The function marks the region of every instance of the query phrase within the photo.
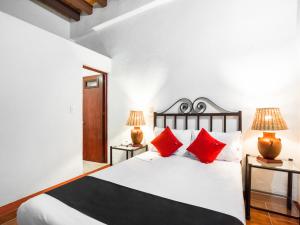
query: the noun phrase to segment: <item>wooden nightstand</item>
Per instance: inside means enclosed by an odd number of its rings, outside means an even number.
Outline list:
[[[146,144],[147,145],[143,145],[136,147],[135,147],[131,145],[122,145],[114,146],[110,146],[110,165],[112,165],[113,159],[113,150],[117,150],[126,151],[126,159],[130,158],[129,157],[129,153],[130,153],[132,158],[134,156],[134,152],[142,149],[145,149],[145,151],[148,151],[148,145]]]
[[[258,161],[256,156],[252,156],[247,154],[246,157],[246,168],[245,191],[245,196],[246,218],[250,220],[250,208],[252,208],[289,217],[290,218],[298,219],[300,225],[300,220],[299,211],[297,207],[293,207],[292,195],[293,181],[293,174],[300,174],[300,169],[294,166],[293,159],[283,160],[283,163],[281,165],[269,164],[262,163]],[[269,170],[287,173],[288,177],[287,188],[287,196],[276,195],[276,194],[258,191],[259,190],[255,190],[255,192],[260,192],[272,196],[279,196],[286,199],[287,208],[286,213],[280,212],[268,207],[263,208],[251,204],[251,193],[252,189],[251,188],[252,172],[253,168],[258,169]]]

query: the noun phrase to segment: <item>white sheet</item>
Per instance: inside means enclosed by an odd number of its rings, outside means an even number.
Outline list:
[[[203,164],[198,161],[186,157],[176,156],[177,155],[165,158],[158,156],[158,153],[151,152],[147,152],[138,156],[105,170],[96,173],[91,176],[110,181],[125,186],[181,202],[222,212],[233,216],[245,223],[241,168],[240,164],[235,162],[216,161],[211,164]],[[57,200],[47,195],[43,194],[28,201],[19,208],[17,217],[19,225],[79,225],[86,224],[97,225],[104,224],[85,215]]]

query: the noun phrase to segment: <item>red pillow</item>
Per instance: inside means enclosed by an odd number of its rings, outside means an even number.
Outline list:
[[[212,163],[217,157],[222,150],[222,149],[227,145],[217,140],[213,137],[204,129],[202,129],[195,140],[187,149],[187,150],[195,155],[201,162],[206,163]]]
[[[173,154],[179,148],[183,145],[175,136],[172,132],[169,127],[167,127],[155,138],[150,142],[156,147],[161,156],[166,157],[167,157]]]

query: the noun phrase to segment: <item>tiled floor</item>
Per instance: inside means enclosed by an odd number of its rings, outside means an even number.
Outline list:
[[[276,215],[253,209],[251,209],[251,220],[247,221],[247,225],[299,225],[299,223],[297,220],[288,218],[286,217]]]
[[[108,165],[105,163],[100,163],[88,161],[83,161],[83,173],[87,173],[102,167]]]
[[[288,211],[286,207],[286,200],[282,198],[278,197],[274,197],[267,195],[253,192],[252,194],[252,198],[251,205],[262,208],[282,212],[280,213],[291,214],[294,216],[299,216],[299,211],[296,206],[297,205],[293,204],[292,211]],[[274,214],[269,213],[259,210],[251,209],[251,220],[247,221],[247,225],[300,225],[299,220],[293,219],[292,219]]]
[[[2,225],[17,225],[16,219],[14,219],[12,220],[7,222]]]

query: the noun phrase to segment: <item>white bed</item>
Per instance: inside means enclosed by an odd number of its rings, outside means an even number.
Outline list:
[[[238,162],[215,161],[213,164],[204,164],[191,158],[174,155],[166,158],[161,157],[155,152],[147,152],[105,170],[92,174],[91,176],[116,183],[121,185],[170,199],[189,204],[221,212],[235,217],[245,224],[244,205],[243,196],[241,166]],[[42,194],[22,204],[18,211],[17,215],[18,225],[81,225],[85,224],[94,225],[104,224],[90,217],[89,217],[46,194]]]

